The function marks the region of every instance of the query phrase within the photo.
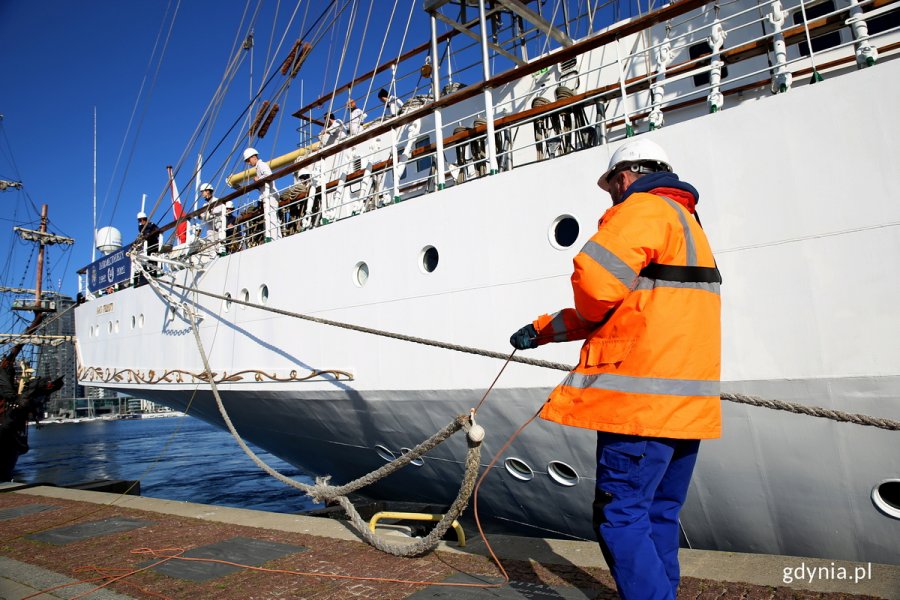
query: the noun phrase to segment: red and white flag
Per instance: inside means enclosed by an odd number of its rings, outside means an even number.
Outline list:
[[[177,186],[174,180],[173,170],[171,166],[167,166],[167,168],[172,196],[174,218],[177,220],[181,219],[185,213],[181,201]],[[176,234],[181,244],[185,243],[187,235],[187,221],[180,221],[176,228]]]

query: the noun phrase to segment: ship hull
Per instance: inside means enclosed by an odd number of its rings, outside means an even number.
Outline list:
[[[900,203],[896,202],[899,122],[893,107],[870,99],[897,97],[900,60],[644,134],[668,148],[678,173],[701,189],[699,209],[723,275],[723,389],[900,420],[900,317],[895,272],[900,265]],[[593,185],[615,147],[601,146],[430,194],[216,260],[202,273],[173,273],[174,282],[303,314],[505,353],[508,335],[540,314],[571,306],[570,260],[592,233],[609,200]],[[145,285],[88,302],[77,310],[82,383],[140,395],[220,425],[188,321],[168,306],[183,299],[199,307],[201,337],[240,435],[306,470],[344,482],[384,464],[376,445],[395,452],[413,446],[477,403],[502,361],[331,327],[184,292],[163,282],[170,298]],[[883,479],[900,478],[900,439],[895,432],[725,403],[722,439],[704,442],[683,520],[686,541],[694,547],[900,564],[900,521],[875,508],[870,493]],[[479,511],[501,522],[539,534],[590,538],[595,433],[536,420],[503,455],[479,495]],[[478,415],[488,434],[484,456],[490,456],[542,403],[563,372],[511,364]],[[429,453],[421,467],[410,466],[365,492],[378,498],[447,502],[455,495],[462,473],[464,442],[455,440]],[[578,242],[567,248],[553,243],[553,222],[566,214],[579,222]],[[574,364],[578,344],[555,344],[529,353],[534,357]],[[548,475],[552,461],[565,462],[578,477],[574,485],[563,485]],[[421,253],[431,245],[441,256],[433,274],[421,268]],[[515,457],[534,471],[529,481],[515,476],[503,464]],[[315,374],[318,369],[351,373],[353,379]],[[360,286],[356,268],[365,261],[369,279]]]

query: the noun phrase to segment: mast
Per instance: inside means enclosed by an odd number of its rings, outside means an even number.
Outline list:
[[[41,222],[39,230],[31,230],[15,226],[14,230],[23,240],[39,243],[39,247],[34,302],[30,306],[25,300],[15,300],[12,306],[12,310],[27,311],[33,311],[36,316],[22,334],[23,340],[38,330],[46,312],[53,312],[56,308],[50,305],[45,306],[42,301],[42,275],[44,260],[45,246],[56,244],[74,244],[74,239],[47,233],[48,213],[48,206],[43,203],[41,213]],[[3,358],[3,364],[4,368],[13,362],[27,341],[23,341],[12,348]],[[32,290],[22,290],[30,292]]]
[[[42,275],[44,260],[45,245],[42,240],[39,245],[35,291],[35,307],[41,307],[42,282]],[[48,204],[42,204],[40,230],[41,235],[46,234],[47,225],[48,209]]]
[[[97,166],[97,111],[95,105],[94,110],[93,146],[93,223],[92,262],[96,261],[96,247],[98,242],[97,237],[97,229],[96,225],[97,221],[96,196]]]

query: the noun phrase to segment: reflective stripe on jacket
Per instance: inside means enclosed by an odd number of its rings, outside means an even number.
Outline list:
[[[577,366],[552,393],[540,415],[545,419],[572,426],[621,434],[686,439],[719,438],[721,429],[719,388],[721,343],[719,282],[671,281],[641,276],[641,270],[651,264],[715,268],[714,258],[703,230],[685,206],[669,198],[649,193],[636,193],[604,213],[599,229],[575,258],[572,279],[576,307],[534,320],[539,343],[585,339]]]

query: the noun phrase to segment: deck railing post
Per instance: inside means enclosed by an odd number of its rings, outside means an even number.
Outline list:
[[[850,0],[850,18],[847,20],[851,27],[856,44],[855,43],[857,63],[860,68],[871,66],[876,63],[878,56],[877,49],[870,43],[867,25],[865,20],[863,11],[859,4],[858,0]]]
[[[486,145],[488,156],[489,174],[496,174],[498,170],[497,164],[495,132],[494,129],[494,116],[492,94],[491,89],[486,86],[484,90],[485,113],[486,127]],[[482,57],[484,76],[486,82],[491,79],[488,49],[488,38],[485,11],[484,0],[479,0],[479,11]]]
[[[774,78],[772,88],[775,93],[782,93],[786,92],[791,88],[792,82],[792,74],[788,68],[787,63],[787,51],[783,33],[783,28],[787,14],[784,10],[780,1],[777,0],[771,4],[771,12],[767,15],[767,19],[773,28],[773,46],[775,58]]]
[[[436,168],[435,177],[435,186],[437,190],[442,190],[445,186],[445,164],[442,121],[442,112],[440,108],[435,108],[434,113],[435,145],[435,164]],[[431,28],[432,82],[434,102],[438,101],[441,93],[440,88],[440,68],[437,41],[437,28],[435,15],[430,16]]]
[[[398,176],[399,172],[398,165],[398,150],[397,152],[398,137],[397,130],[393,127],[390,131],[391,155],[392,187],[392,202],[400,202],[400,197]]]
[[[727,34],[717,17],[712,27],[710,36],[707,41],[711,49],[710,68],[710,92],[707,98],[710,113],[714,113],[718,111],[723,107],[724,101],[724,96],[720,90],[720,86],[722,70],[724,63],[721,59],[721,50]]]

